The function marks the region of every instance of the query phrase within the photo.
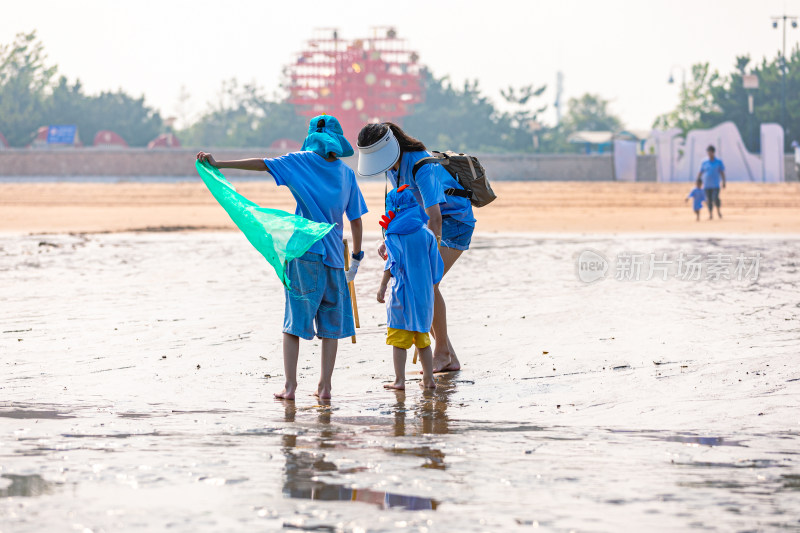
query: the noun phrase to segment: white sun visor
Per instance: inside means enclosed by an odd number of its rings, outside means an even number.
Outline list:
[[[387,132],[378,142],[366,147],[359,147],[358,173],[363,176],[372,176],[380,174],[390,169],[398,161],[400,154],[400,146],[393,134],[391,128],[387,128]]]

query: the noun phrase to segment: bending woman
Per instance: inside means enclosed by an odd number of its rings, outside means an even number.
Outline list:
[[[468,198],[445,194],[447,189],[463,189],[453,177],[439,164],[424,164],[413,177],[412,170],[416,162],[431,155],[422,142],[410,136],[394,123],[388,122],[379,124],[369,124],[363,127],[358,136],[358,147],[360,154],[358,168],[360,175],[373,176],[386,172],[394,187],[407,184],[429,217],[428,228],[436,235],[446,274],[465,250],[469,248],[476,220],[473,215],[472,206]],[[434,293],[434,314],[432,330],[435,341],[433,364],[434,373],[460,370],[460,364],[448,335],[446,305],[437,284]],[[384,256],[383,244],[379,253]]]

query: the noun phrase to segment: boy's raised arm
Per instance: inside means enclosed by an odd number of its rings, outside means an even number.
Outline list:
[[[263,159],[258,158],[224,161],[217,161],[210,153],[202,152],[202,151],[197,154],[197,160],[207,162],[212,166],[218,168],[228,168],[255,171],[270,171]]]

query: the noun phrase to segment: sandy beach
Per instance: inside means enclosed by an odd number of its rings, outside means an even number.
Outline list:
[[[256,529],[290,531],[524,531],[536,526],[555,531],[621,531],[634,522],[642,531],[797,529],[800,378],[797,369],[798,239],[790,236],[704,238],[650,235],[543,236],[532,234],[480,236],[443,283],[455,346],[465,366],[460,373],[443,375],[435,393],[422,393],[413,380],[405,393],[384,392],[381,384],[391,378],[391,352],[384,343],[385,309],[374,300],[381,262],[368,256],[356,281],[362,322],[357,344],[341,342],[331,403],[322,405],[310,395],[317,380],[319,342],[302,343],[298,401],[278,402],[271,395],[282,387],[281,331],[283,289],[265,263],[238,232],[0,236],[2,379],[0,383],[0,522],[2,531],[236,531]],[[684,281],[677,279],[579,281],[574,258],[588,248],[611,258],[627,251],[761,256],[759,278]]]
[[[709,223],[704,210],[701,222],[696,222],[691,207],[683,201],[692,187],[687,184],[588,182],[498,182],[493,185],[499,200],[477,212],[479,232],[601,233],[636,232],[732,234],[800,233],[800,183],[771,184],[731,183],[722,193],[724,220]],[[8,183],[0,186],[0,232],[29,232],[52,233],[179,229],[192,230],[231,230],[235,227],[199,180],[195,183]],[[268,176],[263,182],[234,182],[240,192],[262,206],[293,210],[294,203],[286,188],[277,188]],[[361,184],[371,212],[365,217],[365,228],[378,230],[377,221],[382,212],[384,184],[372,181]]]
[[[298,400],[284,403],[271,397],[283,384],[280,332],[284,307],[282,285],[200,183],[147,184],[21,183],[0,186],[0,324],[0,531],[146,531],[209,532],[259,529],[289,531],[524,531],[536,526],[555,531],[621,531],[631,524],[650,531],[791,529],[799,526],[800,375],[797,370],[800,225],[800,185],[731,184],[723,197],[725,219],[696,222],[684,200],[686,185],[499,182],[499,201],[480,212],[474,244],[443,281],[452,338],[464,366],[461,372],[442,375],[435,393],[422,393],[413,379],[405,393],[389,393],[381,385],[392,377],[391,352],[385,344],[385,308],[374,300],[382,265],[372,250],[378,232],[367,234],[367,254],[356,281],[361,321],[357,343],[340,342],[332,402],[321,404],[311,395],[317,379],[319,342],[302,342]],[[241,182],[238,189],[266,207],[292,208],[288,194],[266,182]],[[608,263],[605,277],[588,284],[578,265],[585,252]],[[381,211],[383,185],[365,183],[371,228]],[[695,279],[682,275],[679,257],[697,257],[703,264]],[[670,260],[664,273],[647,270],[656,256]],[[637,271],[622,269],[633,252],[642,262]]]

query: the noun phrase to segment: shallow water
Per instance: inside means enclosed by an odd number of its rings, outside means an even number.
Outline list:
[[[300,395],[295,403],[270,398],[282,385],[280,334],[283,306],[282,287],[240,234],[163,233],[72,236],[0,236],[0,531],[240,531],[246,529],[336,531],[490,531],[531,529],[595,531],[704,529],[755,530],[800,528],[800,327],[800,238],[688,238],[672,236],[600,237],[508,235],[479,239],[443,282],[455,345],[465,365],[462,372],[440,377],[437,391],[423,394],[412,381],[406,393],[386,393],[380,385],[391,377],[390,352],[383,343],[384,309],[375,300],[380,264],[368,257],[357,278],[361,323],[357,344],[340,343],[332,403],[322,406],[311,396],[317,377],[318,342],[301,344]],[[574,260],[587,248],[611,258],[622,252],[761,254],[759,279],[709,281],[655,280],[580,282]]]

